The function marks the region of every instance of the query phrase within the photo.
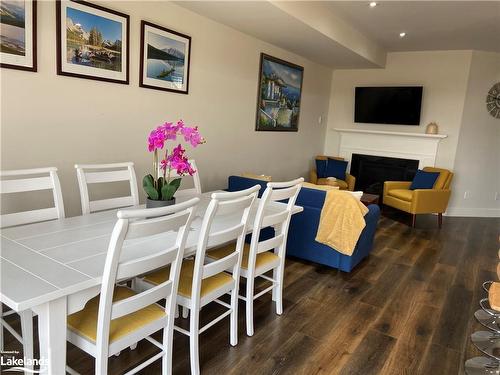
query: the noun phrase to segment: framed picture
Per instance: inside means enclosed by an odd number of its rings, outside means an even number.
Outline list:
[[[2,0],[0,3],[0,67],[31,71],[37,71],[37,51],[36,47],[37,43],[36,30],[36,16],[37,4],[35,0]]]
[[[129,84],[129,16],[122,13],[83,1],[58,1],[56,3],[57,41],[57,74],[62,75],[125,84]]]
[[[188,94],[189,82],[190,51],[191,47],[191,37],[145,21],[141,21],[141,41],[140,80],[139,85],[142,87],[179,93]]]
[[[260,58],[259,85],[257,103],[256,126],[256,131],[298,131],[303,75],[303,67],[285,61],[262,53]]]

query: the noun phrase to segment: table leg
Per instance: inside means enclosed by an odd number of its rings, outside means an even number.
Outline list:
[[[35,311],[38,315],[39,338],[40,346],[40,359],[43,360],[41,368],[45,370],[42,374],[53,375],[62,375],[66,373],[66,342],[67,320],[67,302],[66,297],[64,297],[36,307]]]

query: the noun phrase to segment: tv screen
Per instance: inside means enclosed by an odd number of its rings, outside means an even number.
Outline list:
[[[366,123],[406,125],[420,125],[421,104],[423,87],[420,86],[416,87],[355,87],[355,110],[354,121],[357,123]]]

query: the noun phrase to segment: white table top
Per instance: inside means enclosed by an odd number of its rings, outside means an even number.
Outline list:
[[[15,311],[22,311],[52,300],[88,289],[100,284],[110,235],[116,222],[116,210],[112,210],[86,215],[3,229],[0,238],[0,300]],[[122,260],[143,256],[171,246],[175,240],[175,233],[170,232],[153,237],[126,241],[123,249]],[[187,241],[185,252],[186,256],[194,254],[202,218],[210,200],[211,192],[203,195]],[[218,215],[212,225],[215,231],[219,225],[226,227],[237,217]],[[283,210],[284,203],[273,203],[269,208],[269,212]],[[248,222],[253,223],[257,205],[255,203]],[[295,206],[293,213],[297,213],[303,210],[301,206]],[[252,232],[252,225],[248,225],[248,233]],[[208,244],[212,247],[221,244]]]

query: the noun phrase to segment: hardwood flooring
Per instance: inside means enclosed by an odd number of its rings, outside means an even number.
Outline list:
[[[409,217],[391,211],[381,218],[373,253],[351,273],[345,273],[322,266],[289,258],[286,266],[284,312],[282,316],[275,315],[270,295],[263,297],[255,302],[255,334],[252,338],[245,335],[244,318],[244,305],[240,305],[239,345],[235,348],[229,345],[229,321],[225,320],[207,331],[200,338],[200,360],[202,374],[412,374],[432,375],[462,374],[464,361],[479,354],[470,343],[469,337],[472,332],[481,328],[474,320],[473,313],[478,307],[478,302],[485,294],[480,287],[483,281],[496,278],[497,254],[500,219],[458,218],[444,218],[443,228],[439,231],[435,216],[418,216],[416,229],[408,228]],[[156,352],[148,342],[141,342],[135,351],[125,350],[120,356],[110,359],[109,374],[120,374]],[[174,340],[174,374],[189,374],[189,355],[188,338],[176,332]],[[94,360],[68,343],[68,364],[82,374],[93,374]],[[217,306],[208,306],[202,313],[202,321],[210,319],[219,310]],[[20,345],[6,332],[6,349],[20,349]],[[160,363],[156,362],[141,374],[160,374]],[[187,324],[181,319],[178,324]]]

